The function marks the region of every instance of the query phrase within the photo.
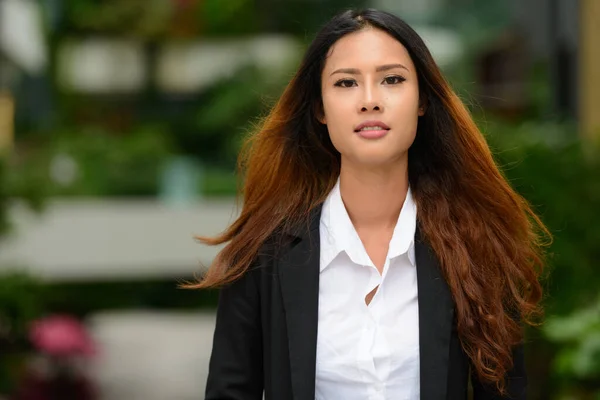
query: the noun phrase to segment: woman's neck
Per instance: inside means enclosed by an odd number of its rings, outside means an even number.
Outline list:
[[[392,168],[383,168],[371,169],[342,163],[340,175],[340,188],[341,196],[347,211],[356,229],[369,231],[374,230],[389,229],[393,230],[396,224],[408,191],[408,169],[407,162],[397,164]]]

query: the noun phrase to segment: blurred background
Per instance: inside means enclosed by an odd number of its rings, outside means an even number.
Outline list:
[[[242,139],[277,98],[294,71],[314,32],[335,13],[349,7],[375,7],[396,13],[417,29],[459,95],[468,105],[514,187],[529,200],[556,237],[549,251],[549,274],[545,282],[546,323],[527,332],[531,399],[600,399],[600,44],[600,0],[0,0],[0,398],[25,399],[181,400],[202,398],[212,338],[216,292],[177,290],[177,284],[200,273],[219,250],[197,244],[192,236],[217,234],[235,219],[235,159]]]

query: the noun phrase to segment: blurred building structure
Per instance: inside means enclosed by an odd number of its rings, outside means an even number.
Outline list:
[[[234,202],[230,199],[217,199],[201,201],[190,205],[171,207],[153,199],[140,200],[116,199],[54,199],[49,201],[43,214],[39,215],[18,205],[9,211],[15,222],[15,234],[0,242],[0,274],[3,267],[21,266],[34,275],[48,282],[81,282],[156,279],[172,279],[190,277],[201,270],[201,265],[209,265],[220,247],[200,246],[193,238],[197,235],[216,235],[233,221],[237,214]]]
[[[526,0],[515,2],[515,14],[520,25],[525,31],[530,44],[529,49],[545,59],[549,60],[550,69],[551,105],[553,114],[563,118],[570,118],[578,122],[582,137],[600,137],[600,47],[600,2],[596,0]]]

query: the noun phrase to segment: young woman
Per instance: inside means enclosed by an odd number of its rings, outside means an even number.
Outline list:
[[[522,323],[532,323],[542,293],[538,279],[542,264],[541,238],[548,233],[522,197],[516,194],[500,173],[485,142],[470,115],[444,79],[421,38],[405,22],[387,12],[370,10],[343,12],[324,26],[308,49],[297,72],[280,99],[242,153],[240,165],[244,174],[242,214],[220,237],[199,239],[210,245],[227,243],[199,284],[188,285],[199,288],[221,287],[206,395],[206,399],[265,399],[285,400],[418,399],[466,399],[470,380],[475,399],[525,399],[527,382],[524,366]]]

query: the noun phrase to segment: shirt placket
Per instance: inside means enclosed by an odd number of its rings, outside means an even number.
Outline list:
[[[382,314],[382,307],[384,306],[380,300],[383,281],[385,273],[381,276],[374,265],[365,266],[371,269],[371,277],[367,286],[367,292],[363,295],[370,293],[374,288],[378,287],[377,291],[372,299],[370,304],[365,306],[363,330],[360,343],[359,342],[358,363],[365,383],[369,388],[369,400],[385,400],[385,386],[382,377],[379,375],[375,366],[373,350],[375,346],[377,337],[383,337],[377,333],[380,328],[379,320]],[[384,273],[387,269],[388,260],[384,268]]]

